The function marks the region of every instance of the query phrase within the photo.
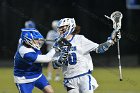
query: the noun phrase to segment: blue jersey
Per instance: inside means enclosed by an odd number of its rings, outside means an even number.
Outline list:
[[[22,45],[18,48],[18,49],[15,55],[14,60],[14,76],[16,77],[20,77],[18,78],[23,77],[24,77],[25,81],[27,80],[25,79],[30,79],[39,78],[37,77],[41,76],[42,72],[42,68],[41,63],[34,63],[37,58],[38,55],[42,53],[40,52],[42,51],[31,48],[28,48]],[[30,83],[30,80],[29,81]]]

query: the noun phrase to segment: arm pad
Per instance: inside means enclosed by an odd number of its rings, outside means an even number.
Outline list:
[[[106,40],[106,42],[99,45],[96,49],[96,53],[103,53],[108,50],[110,46],[111,46],[113,41],[108,40],[107,42]]]
[[[35,63],[47,63],[53,60],[53,57],[55,54],[56,53],[54,49],[52,49],[45,55],[38,55],[35,61]]]

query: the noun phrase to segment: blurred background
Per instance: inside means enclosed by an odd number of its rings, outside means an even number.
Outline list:
[[[140,93],[140,89],[135,86],[140,87],[137,81],[140,81],[137,75],[140,74],[139,70],[140,62],[140,41],[139,43],[140,37],[140,0],[0,0],[0,41],[1,39],[0,48],[0,66],[1,70],[0,75],[2,74],[3,77],[4,78],[0,77],[0,83],[2,79],[4,81],[7,76],[3,76],[5,73],[9,73],[10,77],[9,82],[13,83],[12,75],[13,59],[17,48],[18,40],[20,36],[21,31],[20,29],[24,27],[24,21],[31,20],[35,22],[38,30],[41,32],[44,37],[46,37],[47,33],[51,29],[51,22],[54,20],[58,20],[62,18],[67,17],[75,18],[77,25],[81,26],[81,30],[80,34],[85,35],[89,39],[93,41],[98,43],[102,43],[106,41],[108,36],[110,35],[113,29],[112,26],[112,21],[104,17],[104,15],[110,16],[113,11],[119,11],[123,14],[121,34],[122,32],[122,39],[120,40],[120,44],[121,58],[122,66],[124,69],[124,74],[127,74],[124,81],[128,87],[124,88],[121,85],[115,86],[112,90],[119,86],[120,90],[116,88],[116,92],[108,92],[109,87],[102,87],[97,90],[97,93]],[[95,69],[97,68],[97,72],[95,71],[95,77],[101,81],[101,84],[107,84],[103,78],[103,73],[107,73],[115,78],[118,78],[117,73],[118,62],[117,57],[117,46],[115,45],[109,49],[105,54],[99,54],[91,53],[94,63]],[[14,93],[16,92],[9,92],[6,87],[5,87],[0,84],[0,93]],[[46,53],[46,49],[44,45],[43,52]],[[113,74],[115,70],[116,75]],[[118,83],[120,81],[114,80]],[[112,70],[112,67],[116,68]],[[132,75],[134,77],[128,77]],[[11,91],[13,87],[11,85]],[[57,93],[63,93],[63,91]],[[109,77],[104,77],[109,79]],[[16,87],[13,88],[16,90]],[[99,72],[100,74],[96,74]],[[103,92],[99,90],[105,91]]]

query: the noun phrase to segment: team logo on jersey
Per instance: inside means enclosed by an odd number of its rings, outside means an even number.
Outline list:
[[[76,51],[76,49],[77,51],[76,46],[72,46],[70,49],[70,51]]]
[[[76,51],[76,49],[77,51],[76,46],[71,46],[70,51]],[[64,47],[63,50],[66,51],[67,51],[67,47]]]

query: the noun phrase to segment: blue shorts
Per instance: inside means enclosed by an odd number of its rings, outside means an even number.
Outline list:
[[[44,75],[43,74],[40,78],[35,81],[30,83],[18,84],[16,82],[16,85],[19,91],[19,93],[32,93],[32,91],[34,87],[34,86],[40,89],[41,90],[43,90],[46,86],[50,85],[48,81]]]

